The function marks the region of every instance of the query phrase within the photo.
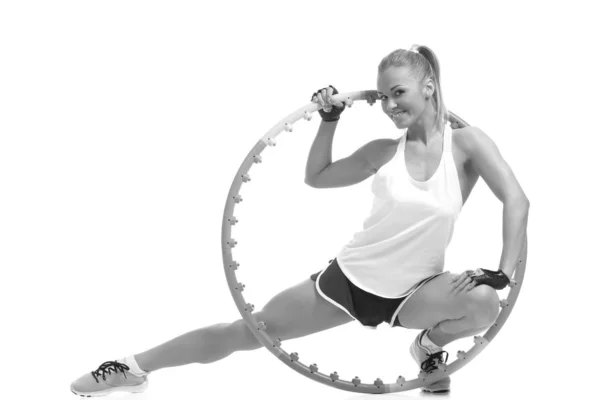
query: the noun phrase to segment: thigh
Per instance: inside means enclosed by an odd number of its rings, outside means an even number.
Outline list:
[[[256,314],[257,320],[266,322],[267,332],[271,337],[277,337],[283,340],[293,339],[339,326],[354,321],[352,317],[342,310],[322,298],[317,291],[314,280],[306,279],[306,280],[279,293],[269,300],[262,310]]]
[[[478,286],[467,292],[451,293],[452,287],[452,279],[458,275],[446,273],[438,276],[425,284],[405,300],[398,315],[399,323],[404,327],[414,329],[425,329],[436,325],[442,321],[452,319],[459,319],[484,305],[498,303],[498,295],[494,289],[485,285]]]

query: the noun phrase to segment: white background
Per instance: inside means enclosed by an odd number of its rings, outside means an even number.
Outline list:
[[[175,1],[6,1],[0,7],[0,227],[2,390],[6,398],[71,398],[70,382],[106,361],[141,352],[192,329],[240,318],[227,286],[221,260],[221,223],[226,196],[237,169],[254,144],[278,121],[308,103],[313,91],[332,83],[342,92],[375,89],[378,62],[391,51],[417,43],[430,46],[440,59],[443,92],[448,108],[492,137],[530,199],[529,252],[525,282],[515,309],[498,336],[477,359],[453,375],[453,398],[593,397],[596,364],[598,197],[597,57],[597,24],[589,2],[494,2],[314,1],[193,2]],[[304,185],[304,167],[320,119],[316,113],[312,121],[298,121],[293,132],[279,135],[277,147],[264,150],[262,163],[250,170],[252,181],[243,187],[235,231],[245,297],[259,308],[275,294],[322,269],[360,226],[370,210],[370,180],[348,188],[317,190]],[[216,364],[165,369],[152,374],[144,399],[189,398],[358,399],[364,396],[319,385],[286,367],[265,350],[237,353]],[[297,351],[305,364],[318,363],[322,372],[338,371],[344,380],[358,376],[370,384],[378,377],[391,384],[399,374],[414,379],[418,370],[407,349],[418,331],[382,326],[372,332],[352,323],[326,332],[284,343],[286,351]],[[447,255],[447,268],[455,273],[479,267],[496,269],[502,252],[502,205],[481,179],[463,210]],[[349,154],[369,140],[399,135],[378,107],[361,102],[343,113],[334,141],[333,160]],[[469,337],[448,346],[451,360],[473,344]],[[395,398],[420,397],[417,390],[388,395]]]

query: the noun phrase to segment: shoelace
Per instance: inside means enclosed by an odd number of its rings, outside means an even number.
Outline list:
[[[445,363],[449,354],[445,351],[441,351],[430,355],[421,365],[422,370],[428,373],[438,369],[437,364],[440,363]]]
[[[126,378],[125,371],[131,369],[125,364],[120,363],[116,361],[110,361],[104,363],[96,370],[91,372],[92,376],[93,376],[97,383],[99,383],[98,376],[102,375],[103,380],[106,380],[105,376],[107,372],[110,376],[113,371],[114,373],[122,372]]]

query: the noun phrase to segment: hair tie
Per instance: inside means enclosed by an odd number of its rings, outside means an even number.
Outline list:
[[[415,53],[420,54],[418,51],[418,49],[419,45],[414,45],[408,50]]]

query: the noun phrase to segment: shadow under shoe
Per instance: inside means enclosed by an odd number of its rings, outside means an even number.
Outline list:
[[[129,372],[130,367],[123,363],[116,361],[110,361],[102,364],[94,371],[87,373],[72,383],[70,387],[71,391],[75,394],[84,397],[91,397],[104,396],[116,392],[141,393],[147,389],[148,385],[148,373],[140,375]]]
[[[447,361],[448,353],[439,348],[434,352],[421,344],[421,339],[428,330],[423,330],[417,337],[410,347],[410,353],[414,360],[420,365],[421,373],[429,374],[439,369],[439,365],[444,363]],[[450,377],[445,377],[445,378],[422,387],[422,391],[430,393],[448,393],[450,390]]]

